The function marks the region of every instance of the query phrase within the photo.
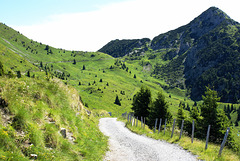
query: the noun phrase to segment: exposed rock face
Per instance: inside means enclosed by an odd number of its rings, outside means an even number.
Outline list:
[[[231,64],[236,67],[228,71],[231,78],[239,77],[239,71],[237,71],[237,64],[240,64],[233,60],[240,57],[239,51],[240,27],[238,23],[233,20],[222,11],[215,7],[211,7],[188,24],[177,29],[164,34],[161,34],[153,39],[150,47],[155,50],[167,49],[167,54],[165,55],[165,59],[172,60],[169,64],[162,68],[162,71],[167,71],[166,69],[174,70],[174,63],[181,62],[177,65],[183,64],[184,68],[175,68],[175,71],[179,71],[181,74],[174,78],[170,78],[170,83],[177,82],[184,82],[189,89],[191,89],[191,97],[196,100],[200,99],[205,90],[205,86],[209,85],[219,92],[222,99],[221,101],[228,102],[236,102],[237,99],[240,99],[240,93],[236,91],[232,92],[234,88],[240,89],[240,85],[229,81],[225,74],[228,64]],[[229,89],[232,84],[235,87],[230,89]],[[178,81],[182,79],[186,81]],[[234,101],[234,97],[236,97]]]

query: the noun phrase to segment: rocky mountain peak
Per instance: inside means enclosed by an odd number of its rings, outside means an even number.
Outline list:
[[[192,21],[191,20],[190,24],[189,24],[193,34],[197,34],[197,36],[201,36],[199,34],[203,35],[204,34],[209,31],[220,25],[224,22],[228,24],[236,25],[237,23],[237,22],[233,20],[224,12],[220,9],[216,7],[211,7],[205,11],[200,15]]]
[[[221,23],[223,20],[230,19],[230,17],[224,12],[220,9],[216,7],[211,7],[204,12],[198,17],[196,18],[199,19],[202,21],[209,21],[215,24],[217,23]]]

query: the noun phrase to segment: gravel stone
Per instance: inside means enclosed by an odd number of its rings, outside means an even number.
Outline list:
[[[124,123],[119,121],[115,118],[101,118],[99,123],[99,127],[103,134],[109,137],[109,145],[110,151],[107,152],[104,161],[193,161],[197,160],[197,156],[195,156],[181,147],[175,144],[171,144],[164,141],[157,140],[133,133],[128,129],[126,128]]]

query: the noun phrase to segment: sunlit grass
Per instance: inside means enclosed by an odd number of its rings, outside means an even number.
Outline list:
[[[4,115],[12,117],[12,123],[7,123],[1,116],[0,127],[0,160],[27,160],[30,158],[30,154],[37,154],[39,160],[92,160],[101,160],[103,157],[107,149],[107,138],[98,130],[98,116],[102,115],[106,115],[106,111],[97,111],[88,116],[83,108],[79,106],[79,96],[77,91],[73,88],[65,85],[60,81],[56,79],[50,81],[31,78],[11,78],[11,79],[2,77],[0,80],[1,98],[7,101],[8,107],[2,107],[8,111]],[[60,133],[61,128],[65,128],[71,135],[73,142],[69,142],[68,138],[64,138]],[[4,123],[8,126],[3,126]]]

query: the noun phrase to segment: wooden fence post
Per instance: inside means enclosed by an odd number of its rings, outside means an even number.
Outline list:
[[[138,125],[138,116],[136,119],[136,128]]]
[[[194,121],[193,119],[192,126],[192,136],[191,143],[193,143],[194,135]]]
[[[183,118],[182,122],[180,134],[179,140],[180,140],[182,135],[184,123],[184,119]]]
[[[167,121],[167,117],[165,120],[164,133],[165,136],[166,125]]]
[[[174,119],[172,130],[171,139],[173,136],[175,124],[176,119]]]
[[[206,140],[205,150],[206,150],[208,146],[208,142],[209,138],[210,130],[211,125],[209,125],[208,128]]]
[[[222,143],[219,151],[219,156],[221,156],[221,154],[226,142],[228,134],[229,134],[230,128],[228,127],[226,132]]]
[[[159,128],[158,131],[158,135],[160,132],[161,125],[162,121],[162,118],[160,118]]]
[[[134,117],[132,117],[132,127],[134,124]]]
[[[145,128],[145,116],[144,118],[144,130]]]
[[[154,133],[155,133],[157,125],[158,118],[156,118],[154,129]]]

